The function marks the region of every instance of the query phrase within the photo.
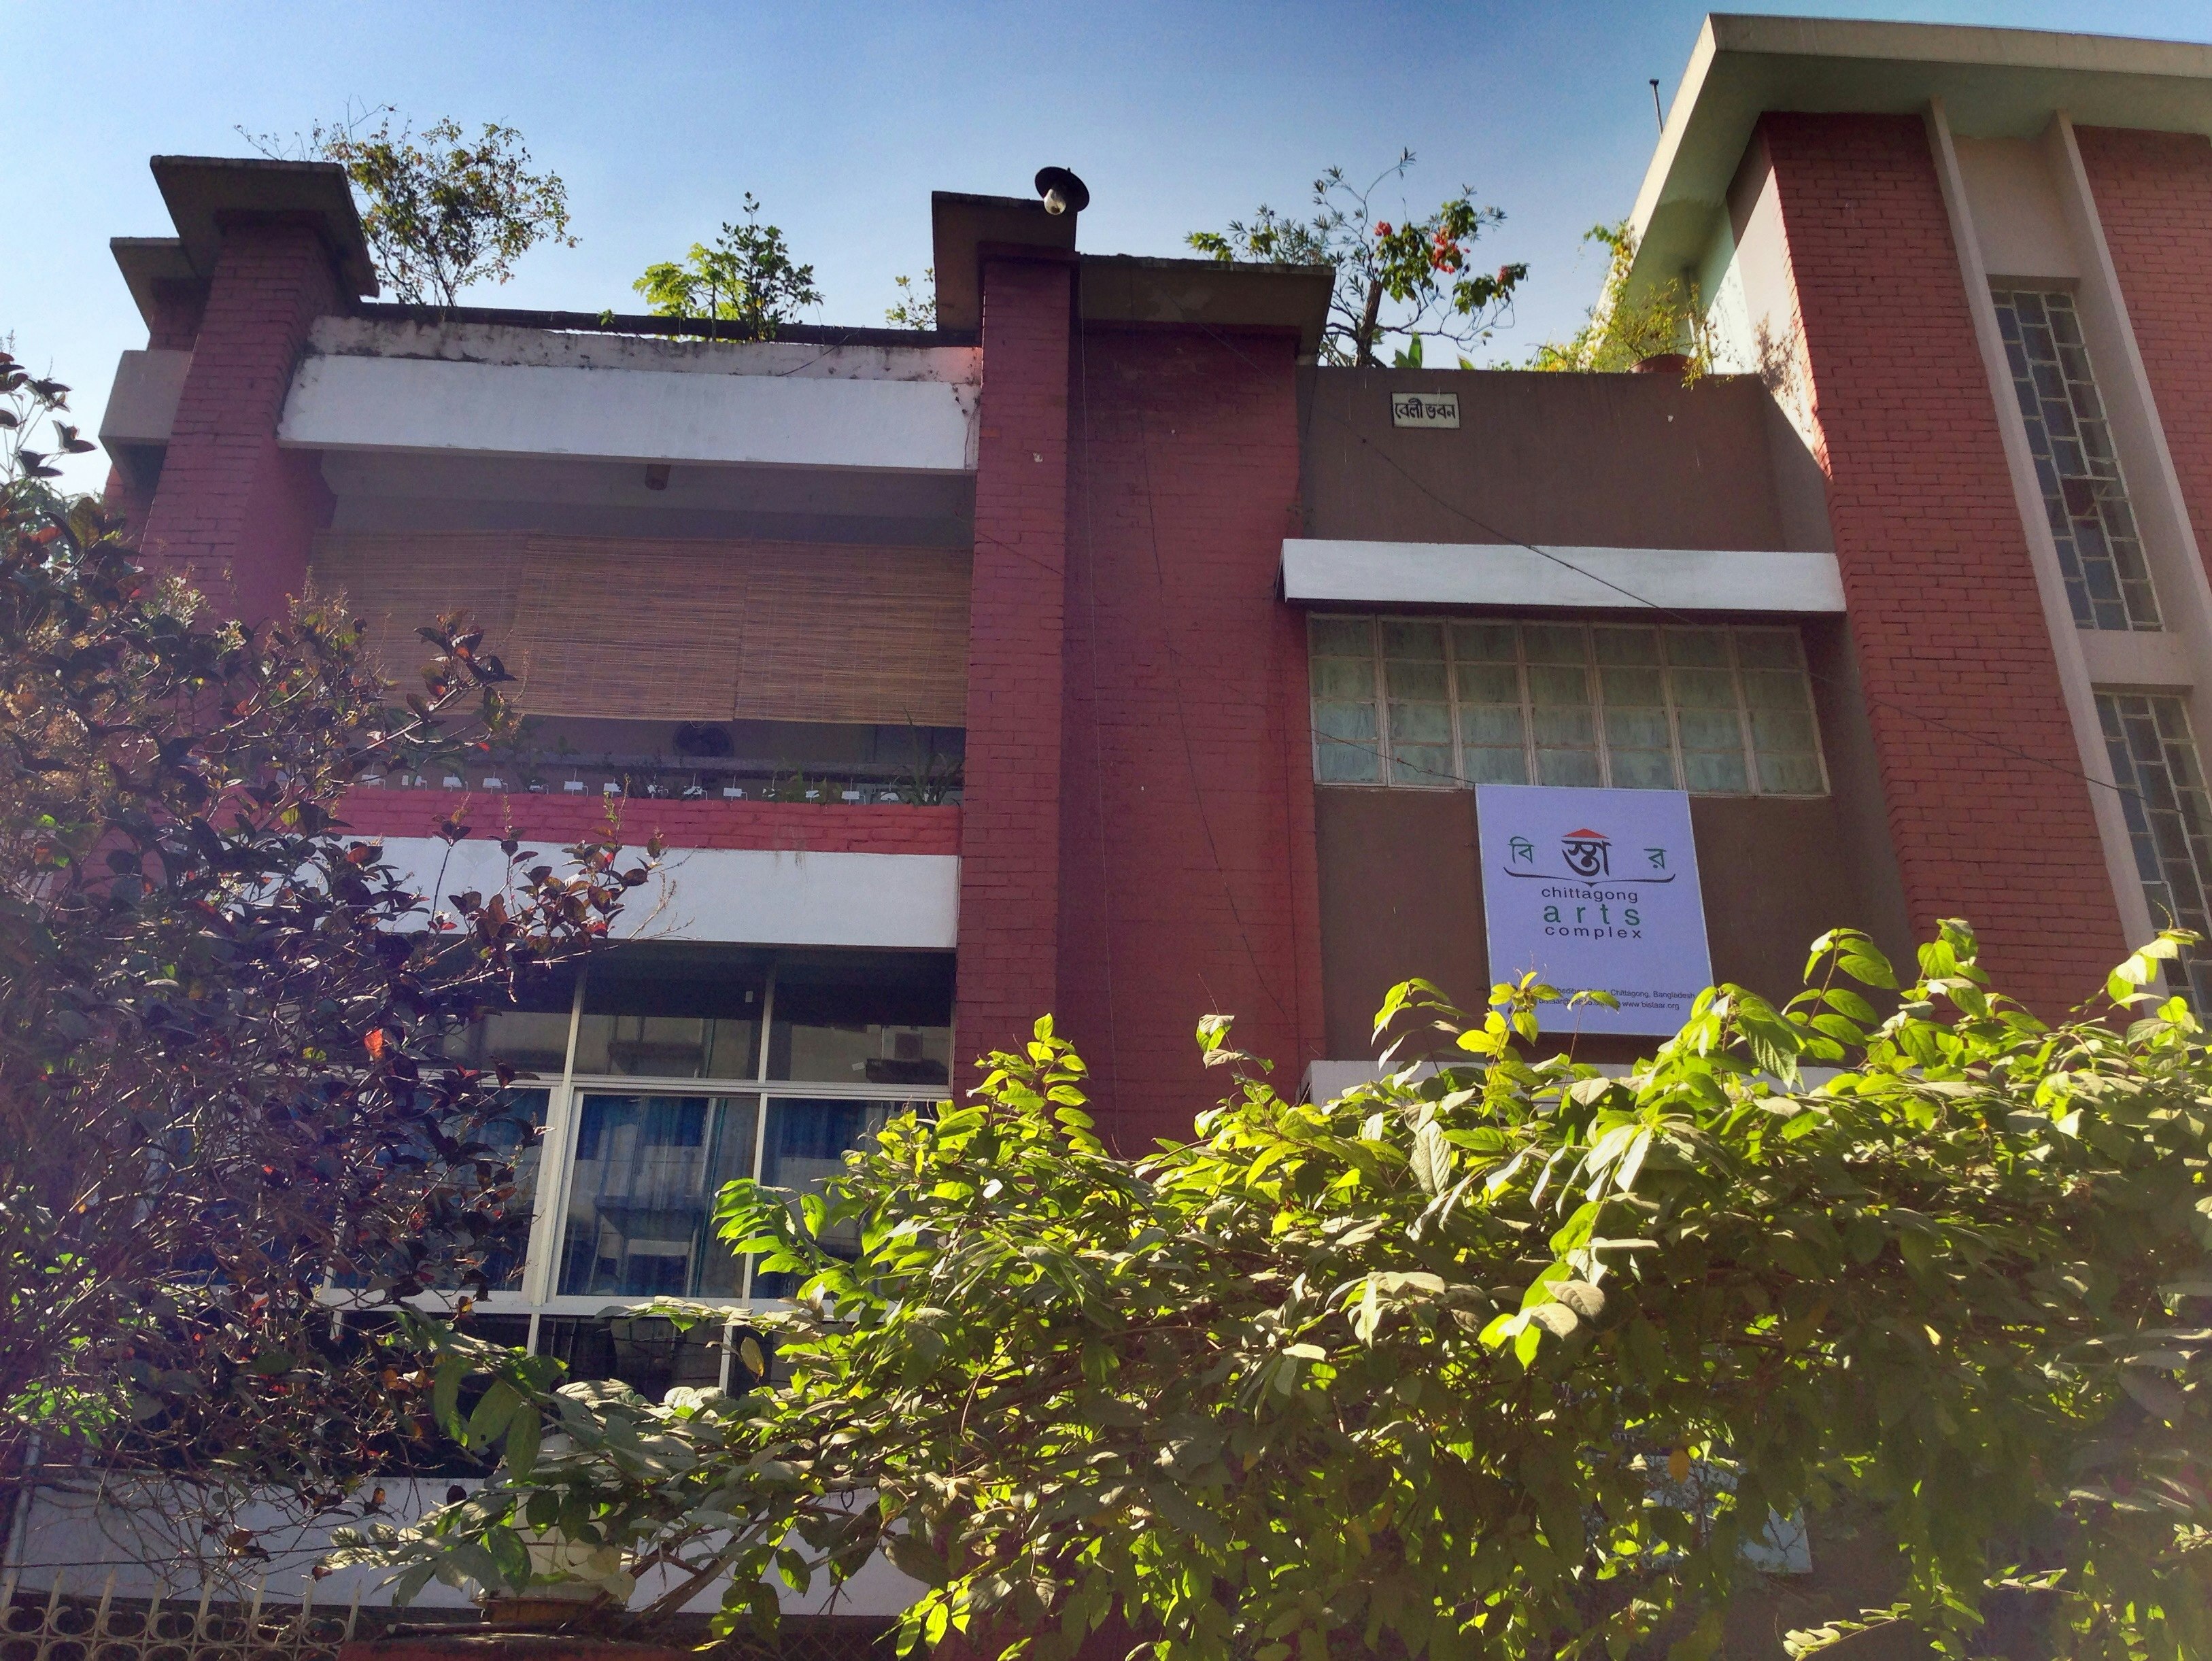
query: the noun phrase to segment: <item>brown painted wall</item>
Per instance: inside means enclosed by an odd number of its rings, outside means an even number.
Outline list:
[[[1463,1006],[1480,1006],[1489,985],[1478,854],[1474,791],[1330,786],[1316,789],[1326,1033],[1331,1058],[1347,1059],[1370,1054],[1371,1017],[1390,985],[1415,975],[1431,979]],[[1806,947],[1822,931],[1838,925],[1870,926],[1869,906],[1841,849],[1845,840],[1837,799],[1700,797],[1691,803],[1714,976],[1779,1000],[1799,990]],[[1615,1040],[1601,1048],[1648,1052],[1648,1041]]]
[[[1711,376],[1690,387],[1673,375],[1594,375],[1503,371],[1424,371],[1322,368],[1301,375],[1305,535],[1322,538],[1482,543],[1522,539],[1563,545],[1755,549],[1826,549],[1824,515],[1799,506],[1819,499],[1819,470],[1800,445],[1775,445],[1772,400],[1754,377]],[[1462,421],[1459,430],[1395,429],[1389,420],[1391,391],[1455,391]]]

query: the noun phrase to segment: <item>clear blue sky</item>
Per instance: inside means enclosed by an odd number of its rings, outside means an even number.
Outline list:
[[[171,232],[145,163],[151,153],[246,154],[234,126],[288,133],[359,103],[392,103],[417,119],[509,122],[568,184],[579,247],[533,252],[509,285],[472,293],[477,304],[630,309],[637,272],[711,232],[750,188],[818,274],[825,322],[878,324],[897,275],[927,264],[931,189],[1023,194],[1038,165],[1073,166],[1094,191],[1082,242],[1091,252],[1177,254],[1186,231],[1218,226],[1261,201],[1295,209],[1316,172],[1332,162],[1369,177],[1408,144],[1420,158],[1405,195],[1421,209],[1463,183],[1507,213],[1494,252],[1532,266],[1516,327],[1495,343],[1506,359],[1572,327],[1591,300],[1603,265],[1579,235],[1629,209],[1656,136],[1648,77],[1672,96],[1705,8],[1689,0],[1462,0],[1462,3],[848,5],[654,4],[116,3],[112,0],[0,0],[0,51],[16,94],[0,179],[0,330],[23,359],[72,383],[85,427],[94,429],[118,351],[143,343],[143,330],[106,249],[109,236]],[[1804,1],[1775,10],[2080,30],[2212,41],[2207,0]],[[73,480],[95,486],[103,462]]]

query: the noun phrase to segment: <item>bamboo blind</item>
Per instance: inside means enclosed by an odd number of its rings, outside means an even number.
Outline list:
[[[957,726],[964,723],[969,559],[962,550],[836,544],[549,536],[526,533],[331,533],[319,536],[311,577],[319,592],[343,589],[388,674],[407,684],[424,654],[412,631],[444,611],[467,610],[486,629],[486,643],[521,680],[517,700],[530,714],[671,720],[759,719]]]

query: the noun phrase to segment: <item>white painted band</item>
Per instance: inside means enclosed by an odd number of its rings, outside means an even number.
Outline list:
[[[1654,607],[1681,611],[1834,614],[1845,610],[1839,567],[1832,553],[1558,547],[1542,554],[1520,545],[1285,539],[1281,564],[1285,597],[1296,603],[1635,609]]]
[[[951,949],[956,945],[960,864],[957,856],[752,850],[671,849],[653,880],[635,891],[614,931],[621,937],[780,945]],[[391,837],[382,842],[386,858],[437,904],[454,892],[495,892],[506,879],[506,860],[495,842],[471,838],[451,846],[434,838]],[[561,864],[556,844],[533,841],[556,867]]]

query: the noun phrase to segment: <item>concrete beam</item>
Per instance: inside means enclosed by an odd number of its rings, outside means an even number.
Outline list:
[[[1540,553],[1525,546],[1285,539],[1281,574],[1285,599],[1300,603],[1401,604],[1632,610],[1653,608],[1697,612],[1840,614],[1846,609],[1838,563],[1832,553],[1560,547]]]
[[[615,931],[623,938],[757,944],[946,950],[956,946],[960,861],[956,856],[677,848],[669,852],[655,877],[629,902]],[[382,841],[386,857],[418,890],[441,905],[450,893],[499,891],[506,881],[507,861],[495,843],[471,840],[450,846],[435,838],[389,837]]]
[[[305,359],[294,379],[279,428],[279,443],[295,448],[549,456],[671,463],[801,465],[948,473],[973,470],[976,389],[941,383],[536,367],[362,356],[319,356]]]

